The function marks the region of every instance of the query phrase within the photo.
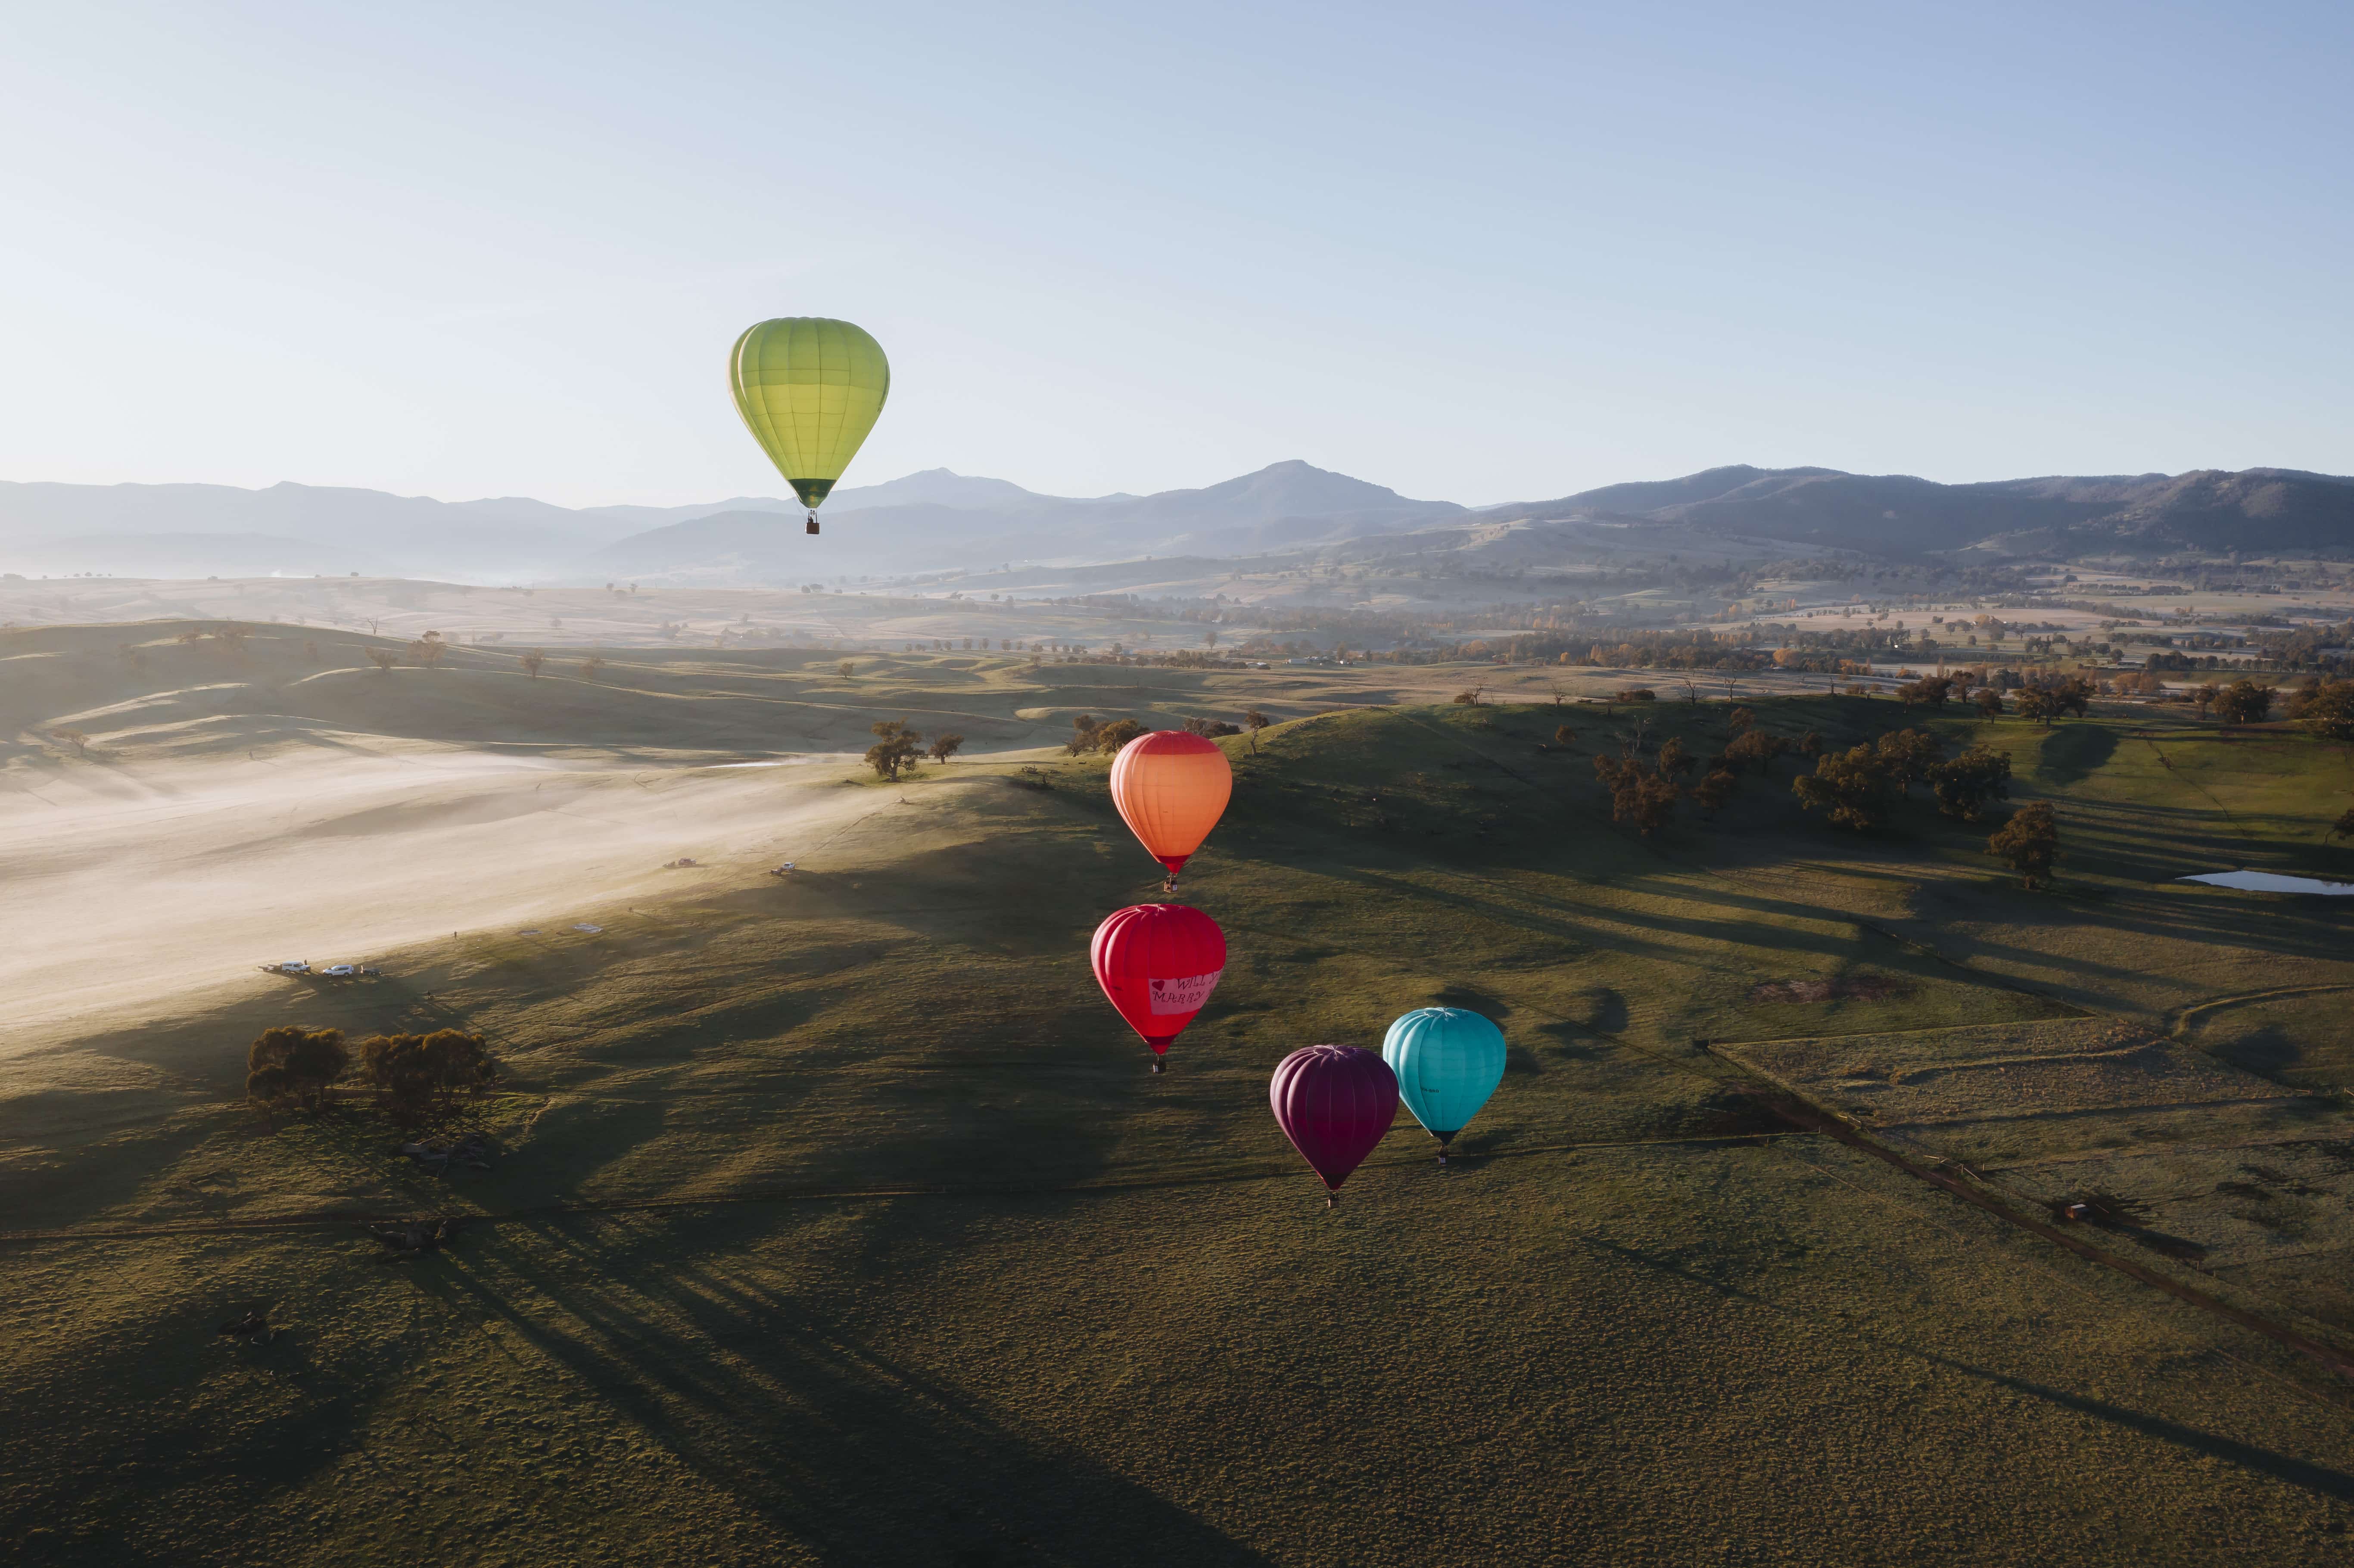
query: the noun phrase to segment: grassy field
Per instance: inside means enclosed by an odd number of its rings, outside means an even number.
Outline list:
[[[582,881],[560,911],[404,943],[371,982],[262,979],[140,1017],[42,1026],[0,1063],[9,1420],[0,1433],[0,1536],[23,1563],[1586,1563],[2354,1561],[2354,1385],[2306,1357],[1776,1116],[1760,1089],[1777,1085],[1903,1160],[1963,1160],[2024,1213],[2095,1189],[2133,1205],[2100,1245],[2305,1336],[2354,1346],[2342,1286],[2354,959],[2343,904],[2174,883],[2210,869],[2354,870],[2321,836],[2354,784],[2343,753],[2282,733],[2241,737],[2126,712],[2051,729],[1947,715],[1933,727],[2013,753],[2019,798],[2055,801],[2066,852],[2056,888],[2029,894],[1920,798],[1869,838],[1798,813],[1784,764],[1712,821],[1689,811],[1653,843],[1613,826],[1591,760],[1633,734],[1722,745],[1723,705],[1454,706],[1322,677],[1097,669],[941,656],[868,662],[850,678],[800,654],[641,655],[558,689],[493,663],[377,676],[263,634],[240,656],[162,641],[134,666],[104,633],[31,633],[6,669],[11,787],[57,794],[80,769],[178,789],[260,747],[527,747],[617,775],[683,822],[772,793],[779,832],[663,884]],[[1110,811],[1100,761],[1040,750],[1078,711],[1159,721],[1255,705],[1290,721],[1227,747],[1237,793],[1182,894],[1222,922],[1234,952],[1225,983],[1157,1079],[1087,976],[1086,936],[1110,909],[1157,896],[1158,874]],[[1331,1211],[1266,1112],[1267,1072],[1300,1044],[1374,1041],[1397,1012],[1437,1001],[1485,1011],[1512,1043],[1505,1083],[1443,1171],[1406,1117]],[[474,1113],[503,1150],[493,1171],[432,1179],[388,1151],[398,1132],[361,1106],[270,1124],[238,1102],[246,1043],[288,1021],[370,1032],[452,1023],[488,1033],[510,1076]],[[833,761],[743,774],[713,761],[844,750],[903,712],[986,753],[885,786]],[[1758,703],[1768,728],[1846,744],[1901,722],[1893,703],[1818,697]],[[352,1216],[474,1215],[442,1255],[387,1265]],[[256,1304],[286,1331],[265,1344],[215,1332]],[[72,717],[102,760],[65,756],[34,733]],[[402,856],[420,823],[371,818],[378,853]]]

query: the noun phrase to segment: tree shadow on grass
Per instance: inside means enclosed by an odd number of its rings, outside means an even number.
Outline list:
[[[2354,1500],[2353,1474],[2104,1401],[2024,1380],[1849,1325],[1846,1331],[1888,1351],[1909,1356],[2000,1388],[2128,1429],[2148,1437],[2339,1501]],[[1587,1246],[1622,1261],[1674,1277],[1694,1286],[1787,1317],[1811,1318],[1751,1292],[1622,1244],[1588,1238]]]
[[[674,1234],[609,1220],[546,1227],[540,1237],[558,1253],[551,1266],[525,1245],[437,1277],[451,1305],[495,1319],[567,1371],[705,1480],[722,1489],[825,1563],[945,1565],[1137,1563],[1266,1564],[1267,1559],[1049,1432],[1013,1420],[970,1390],[883,1351],[852,1323],[713,1260],[726,1254]],[[493,1275],[504,1269],[538,1302],[527,1312]],[[748,1237],[736,1234],[718,1244],[732,1254]]]

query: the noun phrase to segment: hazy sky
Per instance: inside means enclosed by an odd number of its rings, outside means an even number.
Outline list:
[[[1914,472],[1942,480],[2272,464],[2354,472],[2354,8],[2338,5],[1310,5],[681,4],[118,5],[13,5],[0,72],[0,479],[345,483],[452,498],[525,493],[573,504],[782,493],[725,395],[724,353],[743,325],[772,314],[838,314],[874,331],[894,360],[894,398],[845,484],[942,465],[1067,494],[1201,484],[1294,456],[1430,498],[1520,500],[1735,461]]]

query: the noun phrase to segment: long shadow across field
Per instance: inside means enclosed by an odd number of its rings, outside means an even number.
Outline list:
[[[499,1320],[569,1372],[678,1459],[829,1563],[991,1565],[1173,1563],[1255,1566],[1269,1560],[1049,1434],[1010,1424],[966,1389],[944,1383],[882,1352],[852,1321],[702,1260],[711,1254],[670,1234],[611,1237],[612,1225],[543,1226],[535,1239],[564,1258],[562,1268],[535,1263],[531,1247],[509,1248],[496,1260],[550,1310],[526,1311],[482,1268],[450,1269],[433,1287]]]
[[[1936,1351],[1843,1325],[1843,1330],[1883,1347],[2001,1388],[2133,1430],[2142,1435],[2336,1499],[2354,1499],[2354,1475],[2145,1413],[2038,1383],[1967,1362]],[[1785,1317],[1807,1319],[1808,1315],[1632,1246],[1596,1238],[1587,1238],[1585,1245],[1625,1262],[1668,1275],[1713,1293]]]

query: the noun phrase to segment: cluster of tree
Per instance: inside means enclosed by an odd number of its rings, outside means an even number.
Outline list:
[[[1527,655],[1560,664],[1628,668],[1755,671],[1771,666],[1772,653],[1749,644],[1747,639],[1701,631],[1638,632],[1616,643],[1589,642],[1582,648],[1567,645],[1567,639],[1531,639]]]
[[[323,1104],[329,1086],[347,1071],[351,1058],[340,1030],[282,1026],[266,1031],[249,1047],[246,1088],[249,1099],[267,1107],[291,1104],[313,1112]]]
[[[905,718],[896,721],[878,721],[869,727],[878,741],[864,753],[864,760],[885,782],[894,782],[915,772],[917,758],[928,756],[939,764],[946,764],[964,745],[964,736],[955,733],[942,733],[928,744]]]
[[[1596,772],[1612,798],[1612,821],[1633,826],[1641,837],[1649,838],[1670,821],[1676,802],[1684,789],[1673,776],[1687,765],[1678,740],[1670,739],[1649,763],[1631,750],[1622,757],[1599,756],[1595,758]]]
[[[1215,738],[1242,733],[1242,726],[1235,724],[1206,717],[1193,716],[1183,719],[1182,727],[1186,732],[1206,738]]]
[[[1756,728],[1754,711],[1735,706],[1728,716],[1728,743],[1721,752],[1702,762],[1679,736],[1670,737],[1648,762],[1641,754],[1641,726],[1618,755],[1596,758],[1596,773],[1612,796],[1613,821],[1630,825],[1648,838],[1670,821],[1677,800],[1687,793],[1705,810],[1713,813],[1724,808],[1737,791],[1741,775],[1751,768],[1769,776],[1775,760],[1794,750],[1811,757],[1822,751],[1820,737],[1812,732],[1797,742]],[[1564,725],[1555,730],[1554,744],[1567,748],[1575,734]],[[1699,782],[1687,786],[1681,779],[1697,770]]]
[[[1147,726],[1131,717],[1101,724],[1091,715],[1080,714],[1073,719],[1074,733],[1065,748],[1067,754],[1075,757],[1093,753],[1115,755],[1130,741],[1147,732]]]
[[[1903,800],[1916,782],[1931,788],[1942,814],[1966,821],[1979,821],[1988,801],[2007,797],[2011,768],[2009,754],[1987,746],[1972,746],[1950,759],[1944,758],[1944,742],[1925,729],[1912,728],[1886,733],[1877,740],[1819,757],[1814,772],[1795,779],[1792,789],[1803,810],[1823,810],[1834,824],[1860,832],[1879,827],[1894,800]]]
[[[2079,676],[2062,676],[2031,681],[2018,691],[2017,699],[2019,715],[2049,727],[2054,718],[2066,713],[2080,718],[2087,716],[2095,690],[2090,682]],[[1999,713],[1999,705],[1992,712]]]
[[[428,1034],[376,1035],[359,1043],[358,1056],[362,1078],[375,1089],[378,1105],[399,1119],[411,1120],[451,1108],[459,1093],[481,1091],[495,1082],[497,1075],[482,1035],[446,1029]],[[264,1032],[248,1049],[248,1097],[267,1109],[290,1106],[314,1112],[323,1107],[331,1086],[351,1069],[355,1056],[340,1030],[282,1025]]]
[[[2333,626],[2308,624],[2298,627],[2281,637],[2262,636],[2266,658],[2285,670],[2343,670],[2348,666],[2348,646],[2354,643],[2354,620]]]
[[[2292,694],[2284,716],[2306,730],[2334,741],[2354,743],[2354,678],[2332,681]]]
[[[453,1108],[459,1093],[480,1091],[496,1082],[496,1072],[482,1035],[447,1029],[422,1035],[408,1033],[373,1036],[359,1043],[361,1075],[376,1090],[378,1105],[400,1120],[412,1121]]]
[[[2203,718],[2211,712],[2223,725],[2260,724],[2268,716],[2276,694],[2274,688],[2243,677],[2224,686],[2207,682],[2190,694]]]

